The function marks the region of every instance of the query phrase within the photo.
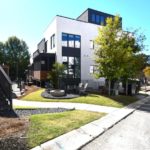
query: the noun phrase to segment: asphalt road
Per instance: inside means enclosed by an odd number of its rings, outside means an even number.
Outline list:
[[[82,148],[81,150],[150,150],[150,102],[143,105],[137,110],[132,114],[107,131],[102,135]]]

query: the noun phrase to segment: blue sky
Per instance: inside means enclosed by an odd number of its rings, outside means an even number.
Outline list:
[[[141,32],[142,32],[146,35],[147,39],[145,43],[146,45],[150,45],[150,12],[149,14],[150,0],[120,0],[122,1],[116,0],[0,0],[0,41],[6,41],[9,36],[15,35],[19,38],[24,39],[29,47],[30,54],[36,50],[37,44],[43,37],[43,33],[46,28],[53,18],[57,14],[69,17],[74,18],[78,17],[82,12],[88,8],[91,8],[112,14],[117,15],[115,14],[119,14],[123,19],[123,29],[132,28],[134,29],[141,28]],[[144,53],[150,54],[150,46],[148,46],[149,51]]]

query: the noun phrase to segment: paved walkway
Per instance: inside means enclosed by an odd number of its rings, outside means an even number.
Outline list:
[[[13,105],[16,106],[23,106],[32,107],[47,108],[65,108],[72,109],[74,108],[80,110],[85,110],[89,111],[100,112],[111,113],[117,110],[119,110],[119,108],[110,107],[104,106],[95,105],[91,104],[87,104],[75,103],[55,102],[39,102],[29,101],[25,101],[14,99],[13,100]]]

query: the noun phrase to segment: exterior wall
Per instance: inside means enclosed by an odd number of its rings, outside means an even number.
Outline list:
[[[47,79],[48,71],[34,71],[33,74],[33,79],[41,81]]]
[[[77,19],[78,20],[88,22],[89,18],[88,20],[88,10],[87,10],[81,14]]]
[[[92,49],[90,49],[90,40],[94,40],[98,33],[98,27],[101,27],[99,26],[94,24],[82,22],[67,18],[57,16],[57,61],[61,63],[62,63],[62,32],[67,33],[78,35],[82,36],[81,37],[81,81],[84,82],[88,82],[89,84],[89,86],[97,88],[99,86],[97,82],[98,81],[94,79],[90,73],[90,66],[93,65],[94,65],[94,56],[93,54],[94,50]]]
[[[90,66],[93,66],[94,64],[94,50],[90,48],[90,41],[93,40],[94,40],[98,33],[98,27],[103,27],[92,23],[89,23],[72,19],[65,17],[60,16],[56,16],[53,20],[52,22],[47,29],[44,34],[45,42],[47,41],[47,53],[56,53],[56,61],[60,63],[62,63],[62,33],[66,33],[70,34],[79,35],[81,36],[81,82],[85,83],[87,82],[90,84],[87,86],[94,88],[98,88],[99,85],[103,85],[105,81],[103,80],[98,80],[93,77],[90,73]],[[55,46],[52,50],[50,47],[50,38],[54,33],[55,35]]]
[[[44,33],[45,43],[47,40],[47,53],[56,53],[58,43],[57,42],[57,26],[56,21],[57,23],[57,17],[55,17],[51,23],[50,23],[48,27],[45,31]],[[55,47],[56,48],[51,49],[50,45],[51,43],[50,44],[50,39],[53,34],[55,34],[55,40],[56,38],[55,42],[56,40]]]

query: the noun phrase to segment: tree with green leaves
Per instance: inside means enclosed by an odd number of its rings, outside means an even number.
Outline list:
[[[137,32],[137,30],[133,32],[126,32],[122,30],[121,26],[120,17],[118,16],[113,17],[115,18],[107,18],[106,21],[106,26],[103,27],[98,29],[98,35],[95,40],[96,45],[95,54],[95,61],[97,65],[97,72],[95,73],[96,77],[106,77],[109,81],[109,96],[110,94],[111,81],[118,80],[122,78],[125,78],[125,80],[132,77],[132,78],[135,77],[140,69],[138,68],[140,68],[137,64],[141,57],[140,53],[144,47],[143,41],[145,40],[145,36],[141,34],[138,37]]]
[[[15,36],[11,36],[13,37],[9,37],[5,44],[6,58],[7,62],[6,62],[8,65],[10,69],[10,77],[13,79],[11,80],[22,78],[24,78],[24,73],[28,66],[30,62],[30,55],[28,49],[28,47],[25,41],[19,39]]]
[[[60,86],[60,79],[62,78],[64,74],[65,66],[64,65],[57,62],[53,64],[53,68],[52,69],[49,73],[47,78],[49,79],[52,84],[54,88],[58,89]]]

